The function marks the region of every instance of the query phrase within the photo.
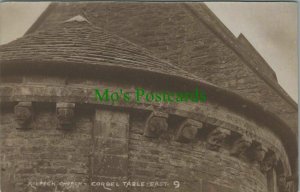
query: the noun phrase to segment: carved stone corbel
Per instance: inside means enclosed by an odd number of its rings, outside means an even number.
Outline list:
[[[168,114],[166,113],[155,111],[147,118],[146,125],[144,132],[144,136],[149,137],[155,138],[159,137],[162,133],[166,132],[168,128],[167,117],[168,119]]]
[[[253,151],[252,150],[254,164],[259,167],[260,163],[264,160],[267,150],[267,148],[263,145],[261,143],[257,143],[259,144],[255,145]]]
[[[239,156],[243,153],[250,147],[252,142],[251,138],[245,135],[244,135],[240,137],[233,143],[232,149],[231,147],[230,154],[233,156]]]
[[[287,177],[284,175],[279,175],[278,178],[278,187],[280,192],[289,192],[289,188],[290,188],[288,183],[287,181]]]
[[[218,151],[224,143],[225,139],[230,133],[230,131],[226,129],[219,127],[218,127],[208,134],[207,141],[207,145],[208,149],[216,151]]]
[[[15,119],[17,123],[17,129],[28,129],[28,126],[32,120],[32,115],[33,117],[32,110],[32,102],[20,102],[14,107]]]
[[[278,157],[276,156],[275,152],[271,151],[268,153],[267,153],[264,159],[261,163],[261,171],[264,173],[268,172],[270,170],[276,166],[278,161]]]
[[[203,127],[203,123],[191,119],[187,119],[181,124],[178,131],[177,132],[175,140],[182,142],[190,142],[195,139],[197,132],[198,134],[198,129],[201,129]]]
[[[74,122],[74,116],[75,112],[74,111],[75,107],[75,103],[65,103],[61,102],[63,103],[57,103],[56,106],[56,113],[58,121],[58,129],[70,129],[72,126]]]

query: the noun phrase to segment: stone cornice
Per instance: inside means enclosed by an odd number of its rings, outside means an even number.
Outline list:
[[[268,127],[271,127],[272,131],[280,138],[286,149],[288,149],[292,167],[296,166],[297,158],[297,136],[292,128],[271,112],[258,104],[248,100],[228,90],[220,88],[207,82],[195,79],[192,77],[188,78],[180,75],[161,74],[156,72],[151,71],[109,66],[98,66],[79,63],[59,62],[37,62],[22,60],[23,61],[15,60],[11,61],[1,61],[0,66],[2,77],[12,75],[28,75],[37,74],[41,75],[62,76],[67,79],[71,79],[78,76],[82,78],[88,79],[100,77],[105,79],[107,74],[109,74],[109,81],[113,80],[114,76],[118,81],[129,82],[132,84],[140,83],[140,79],[143,79],[144,87],[148,85],[155,85],[162,89],[178,89],[179,85],[184,85],[185,88],[190,89],[200,86],[209,96],[208,101],[218,103],[220,105],[244,114],[253,119],[264,124]],[[96,103],[94,98],[89,98],[92,94],[93,89],[87,89],[87,87],[75,87],[68,89],[64,86],[60,87],[56,86],[50,87],[53,93],[69,93],[69,95],[54,95],[35,97],[46,102],[56,101],[56,98],[60,98],[64,102]],[[21,93],[19,95],[17,90],[12,89],[19,89],[13,85],[14,86],[3,87],[0,92],[2,101],[14,101],[18,100],[22,101],[24,98]],[[81,92],[81,96],[79,97],[74,96],[77,92]],[[74,70],[68,70],[74,66]],[[43,85],[39,89],[44,90]],[[14,93],[12,98],[10,93]],[[149,103],[149,107],[152,108],[152,107]],[[160,82],[167,82],[165,84]]]
[[[69,114],[74,114],[74,112],[70,112],[70,110],[76,110],[74,105],[83,105],[88,104],[92,106],[104,105],[133,110],[154,111],[147,121],[147,124],[151,122],[156,125],[160,125],[163,128],[159,130],[152,130],[150,126],[146,126],[150,131],[145,131],[145,136],[155,138],[167,131],[167,119],[169,115],[175,115],[187,119],[184,124],[178,125],[182,127],[177,134],[176,140],[180,142],[184,141],[184,142],[195,139],[197,134],[197,130],[203,128],[199,125],[211,125],[218,128],[213,130],[207,135],[208,149],[216,151],[222,148],[224,140],[233,133],[236,135],[241,135],[242,137],[236,138],[233,144],[237,149],[231,148],[230,153],[232,156],[237,157],[250,147],[247,145],[239,146],[239,138],[250,138],[242,140],[260,144],[265,149],[265,153],[272,152],[278,155],[285,166],[285,167],[289,167],[289,161],[285,152],[286,151],[277,138],[265,129],[248,123],[241,125],[235,124],[232,118],[219,116],[217,112],[222,109],[209,104],[191,104],[187,106],[182,104],[169,104],[161,105],[153,103],[129,103],[99,103],[93,96],[93,88],[64,86],[58,87],[59,86],[25,85],[16,85],[8,84],[0,86],[0,92],[1,104],[8,103],[13,103],[20,102],[17,106],[23,103],[29,103],[37,104],[41,102],[56,103],[58,109],[63,108],[61,112],[57,114],[59,119],[66,120],[67,117],[67,122],[71,122],[72,118]],[[182,134],[186,126],[185,124],[189,124],[188,126],[187,133]],[[261,163],[264,159],[264,154],[261,159],[257,162]],[[286,170],[286,174],[291,174],[289,169]],[[199,111],[200,105],[205,109]],[[286,153],[292,153],[289,149]],[[267,139],[271,137],[271,142]],[[67,124],[62,123],[63,127]],[[209,111],[213,108],[213,111]]]
[[[165,81],[173,84],[174,85],[182,83],[183,84],[194,87],[200,85],[204,90],[212,95],[215,95],[214,99],[221,101],[225,101],[222,105],[228,105],[229,108],[238,108],[239,110],[250,111],[249,115],[256,114],[257,117],[264,116],[277,122],[284,130],[279,134],[285,134],[286,131],[291,131],[293,135],[297,134],[297,130],[294,130],[270,111],[260,105],[242,97],[235,93],[202,80],[194,78],[193,76],[189,77],[185,76],[162,73],[146,70],[128,68],[117,66],[97,66],[84,63],[57,62],[41,61],[37,63],[32,61],[20,60],[2,60],[0,64],[0,75],[4,76],[5,75],[15,74],[17,75],[29,73],[29,74],[34,73],[43,74],[60,75],[65,76],[68,78],[72,78],[78,76],[88,78],[97,76],[102,77],[109,72],[109,77],[118,77],[118,79],[122,80],[121,73],[123,77],[124,70],[126,73],[126,78],[123,80],[132,80],[132,82],[139,82],[141,77],[146,83],[146,80],[161,87],[161,82]],[[68,70],[74,66],[76,66],[76,70]],[[83,75],[85,74],[89,74],[88,76]]]

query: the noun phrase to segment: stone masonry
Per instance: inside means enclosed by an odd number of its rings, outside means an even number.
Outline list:
[[[0,101],[1,115],[0,124],[1,192],[102,192],[106,191],[131,192],[296,192],[298,187],[297,178],[297,117],[298,109],[296,104],[283,90],[277,82],[275,73],[243,35],[236,39],[230,32],[203,3],[52,3],[23,37],[0,47]],[[183,103],[115,102],[99,102],[95,97],[95,89],[108,88],[113,91],[120,88],[124,91],[131,92],[140,86],[148,92],[168,91],[173,92],[191,91],[198,87],[206,92],[207,99],[206,103],[187,102]]]

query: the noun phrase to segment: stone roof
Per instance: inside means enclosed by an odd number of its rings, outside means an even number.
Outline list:
[[[103,29],[95,26],[82,16],[78,15],[52,26],[26,35],[21,38],[0,47],[0,54],[1,64],[3,64],[7,61],[11,62],[15,60],[19,60],[36,63],[40,61],[53,62],[80,63],[86,65],[117,66],[119,67],[135,69],[171,75],[182,76],[186,78],[199,79],[199,78],[167,62],[165,62],[153,56],[146,50],[120,37],[107,32]]]
[[[240,42],[212,12],[202,3],[122,3],[100,2],[102,3],[53,3],[49,7],[32,26],[27,33],[29,34],[35,31],[54,24],[58,20],[67,19],[80,13],[84,15],[94,24],[149,50],[157,57],[170,62],[174,65],[197,76],[206,81],[234,92],[247,99],[259,104],[264,108],[271,111],[288,124],[296,134],[298,125],[297,116],[298,111],[297,104],[281,87],[273,77],[268,75],[270,70],[266,67],[261,66],[261,62],[257,63],[257,59],[252,58],[244,49],[244,46]],[[259,68],[255,67],[260,64]]]

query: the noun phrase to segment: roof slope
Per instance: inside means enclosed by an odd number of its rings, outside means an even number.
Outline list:
[[[31,28],[28,33],[52,24],[57,20],[66,19],[79,13],[85,14],[87,18],[95,24],[151,51],[154,55],[171,63],[207,81],[234,92],[256,103],[271,111],[284,121],[297,133],[297,117],[298,110],[297,105],[280,86],[277,82],[271,79],[262,71],[255,69],[255,62],[244,50],[240,43],[236,38],[208,8],[202,3],[116,3],[103,2],[105,3],[60,3],[51,5]]]
[[[111,34],[100,28],[96,27],[83,17],[78,15],[56,25],[48,27],[25,36],[19,39],[0,47],[0,54],[1,64],[7,61],[19,60],[36,62],[40,61],[57,62],[82,63],[87,64],[107,66],[115,66],[154,72],[172,75],[181,75],[188,78],[200,79],[173,65],[156,58],[144,49],[118,36]]]

